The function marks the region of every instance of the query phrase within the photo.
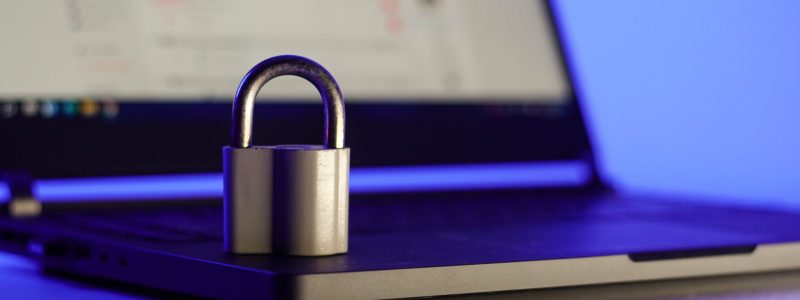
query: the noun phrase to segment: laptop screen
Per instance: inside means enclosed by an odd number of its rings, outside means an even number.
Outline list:
[[[338,80],[347,101],[347,144],[352,148],[354,166],[439,164],[578,159],[589,150],[547,5],[543,1],[515,0],[498,1],[203,1],[163,0],[139,1],[71,0],[58,2],[16,1],[0,3],[0,52],[0,136],[2,140],[0,170],[24,170],[46,177],[219,171],[222,146],[228,142],[232,94],[244,73],[259,61],[281,53],[308,56],[325,66]],[[313,86],[299,78],[281,77],[267,84],[260,93],[255,112],[254,144],[321,143],[322,126],[321,104]]]

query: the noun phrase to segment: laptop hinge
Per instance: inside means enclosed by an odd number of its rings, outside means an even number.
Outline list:
[[[8,214],[15,218],[23,218],[39,216],[42,210],[42,206],[40,202],[33,194],[33,178],[26,172],[3,172],[1,179],[7,183],[10,194],[10,199],[6,206]]]

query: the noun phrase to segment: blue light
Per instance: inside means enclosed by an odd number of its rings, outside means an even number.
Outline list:
[[[34,194],[40,199],[44,201],[104,200],[123,199],[185,198],[216,197],[222,194],[222,182],[220,174],[192,174],[190,175],[170,175],[100,178],[62,179],[39,180],[34,185]]]
[[[759,1],[751,0],[691,0],[647,1],[617,0],[595,1],[567,0],[555,1],[577,72],[583,108],[594,137],[596,154],[601,172],[619,188],[711,196],[749,204],[782,203],[800,207],[800,140],[798,136],[800,105],[800,39],[795,31],[800,25],[800,1],[784,0]]]
[[[8,188],[8,185],[4,182],[0,182],[0,201],[7,201],[10,197],[10,192]]]
[[[590,173],[589,168],[585,163],[572,161],[541,163],[514,163],[496,164],[363,168],[355,168],[351,170],[350,180],[351,194],[421,191],[436,191],[536,187],[561,185],[572,186],[584,183],[589,179]],[[38,180],[34,185],[34,194],[41,200],[47,202],[70,201],[156,199],[180,199],[213,198],[221,197],[223,188],[221,174],[164,175],[99,178],[59,179]],[[10,195],[6,183],[0,183],[0,200],[7,201]]]
[[[354,169],[351,173],[351,189],[353,193],[457,190],[533,187],[537,187],[557,185],[578,185],[586,182],[589,177],[589,169],[585,164],[577,162],[558,162],[556,163],[528,163],[436,166]]]

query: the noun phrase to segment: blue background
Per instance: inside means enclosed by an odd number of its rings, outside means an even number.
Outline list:
[[[556,2],[575,68],[585,111],[604,173],[621,188],[724,197],[743,203],[800,206],[800,92],[800,1],[710,0],[626,1],[613,0],[595,1],[566,0]]]

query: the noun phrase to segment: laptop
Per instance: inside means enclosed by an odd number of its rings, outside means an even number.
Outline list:
[[[3,214],[0,218],[0,249],[34,259],[45,269],[82,278],[99,278],[182,295],[218,298],[291,298],[314,299],[396,298],[483,293],[767,271],[800,268],[800,216],[793,213],[703,204],[696,199],[620,193],[599,173],[558,29],[555,7],[544,1],[515,0],[493,1],[273,1],[83,1],[51,3],[4,2],[0,11],[14,12],[0,19],[4,39],[0,63],[0,166],[5,184],[2,190]],[[245,71],[264,58],[287,53],[307,56],[321,63],[338,79],[346,100],[346,143],[352,150],[349,250],[346,254],[318,257],[225,254],[222,242],[222,147],[228,143],[232,94]],[[322,106],[313,87],[300,79],[283,77],[266,84],[255,107],[254,144],[320,144],[322,137]]]

